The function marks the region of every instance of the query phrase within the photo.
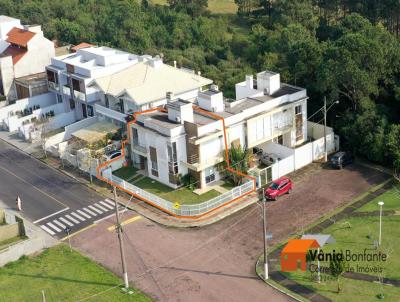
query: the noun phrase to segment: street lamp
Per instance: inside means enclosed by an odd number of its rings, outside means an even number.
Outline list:
[[[265,207],[266,202],[265,193],[264,195],[264,190],[262,190],[262,194],[263,214],[263,227],[264,245],[264,280],[268,280],[269,276],[268,268],[267,253],[267,242],[266,223],[266,205]]]
[[[382,229],[382,210],[384,203],[383,201],[379,201],[378,204],[380,207],[380,216],[379,231],[379,240],[378,244],[379,246],[381,245]]]
[[[326,95],[324,98],[324,104],[323,108],[324,114],[324,161],[327,162],[327,142],[326,138],[327,118],[327,112],[334,104],[338,104],[340,102],[338,101],[333,102],[327,109],[326,99]]]

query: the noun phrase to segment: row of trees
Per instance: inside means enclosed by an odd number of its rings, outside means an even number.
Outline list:
[[[333,124],[343,139],[342,145],[373,161],[390,164],[397,163],[400,169],[400,127],[398,122],[400,115],[400,51],[398,38],[398,1],[298,0],[237,0],[239,16],[212,15],[207,9],[207,0],[168,0],[169,6],[153,5],[147,0],[138,1],[124,0],[66,0],[62,1],[42,0],[0,0],[0,14],[15,16],[30,24],[42,24],[46,35],[53,39],[75,44],[83,41],[120,48],[135,53],[163,54],[167,62],[177,61],[178,65],[202,71],[204,75],[216,81],[227,97],[234,97],[234,84],[244,79],[244,75],[267,69],[280,72],[283,81],[307,88],[309,97],[309,113],[314,112],[322,106],[323,96],[327,96],[329,101],[339,100],[340,104],[330,111],[329,124]]]

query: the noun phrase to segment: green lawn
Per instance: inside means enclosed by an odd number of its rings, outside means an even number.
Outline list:
[[[349,250],[353,253],[363,253],[365,249],[369,253],[378,253],[379,251],[388,255],[387,261],[373,261],[369,262],[359,261],[358,262],[352,261],[346,263],[355,269],[360,266],[369,268],[376,267],[381,267],[383,270],[383,274],[375,272],[362,272],[369,274],[393,279],[400,280],[400,260],[397,249],[400,245],[400,216],[382,216],[382,244],[376,251],[374,247],[374,241],[379,239],[379,216],[368,216],[366,217],[350,217],[337,222],[324,230],[322,233],[332,235],[337,243],[325,245],[323,250],[326,254],[334,249],[337,252]],[[335,301],[376,301],[380,300],[375,296],[380,293],[381,285],[376,283],[352,280],[347,278],[342,278],[343,293],[336,294],[336,282],[331,280],[326,280],[320,284],[312,280],[310,271],[304,272],[298,271],[296,272],[285,273],[288,277],[302,284]],[[359,211],[375,211],[379,209],[376,203],[382,199],[385,203],[384,209],[389,210],[400,210],[399,197],[397,188],[392,188],[359,209]],[[400,290],[398,287],[382,286],[385,296],[384,301],[400,301]],[[321,262],[321,266],[329,267],[329,262]]]
[[[135,183],[136,186],[145,190],[151,193],[159,196],[166,200],[173,202],[178,202],[181,204],[194,204],[204,202],[221,194],[214,190],[208,192],[201,195],[197,195],[187,188],[183,188],[173,189],[159,182],[152,179],[146,177]]]
[[[378,240],[379,234],[379,216],[374,217],[353,217],[344,221],[340,221],[324,230],[324,234],[331,234],[335,239],[337,243],[330,245],[326,245],[323,250],[327,252],[333,249],[337,252],[343,250],[349,249],[353,253],[363,253],[364,249],[370,252],[374,252],[374,240]],[[400,246],[400,216],[384,216],[382,220],[382,245],[376,250],[389,255],[387,261],[383,262],[351,262],[351,266],[359,265],[380,266],[384,269],[385,277],[392,278],[400,280],[400,258],[396,256],[397,250]],[[373,275],[378,275],[375,273],[369,273]],[[352,226],[349,229],[348,225]]]
[[[129,180],[131,178],[136,174],[137,170],[137,169],[131,166],[127,167],[123,167],[113,172],[114,175],[125,180]]]
[[[123,301],[139,302],[152,301],[142,293],[136,291],[131,295],[124,294],[117,286],[123,281],[96,263],[74,251],[70,252],[69,248],[65,245],[60,245],[44,251],[41,255],[31,258],[25,257],[15,262],[10,263],[0,269],[0,301],[16,301],[21,302],[42,301],[41,291],[44,290],[47,302],[59,301],[78,301],[96,294],[99,294],[87,300],[84,300],[88,302],[93,301],[116,302]]]
[[[208,3],[208,8],[212,13],[221,14],[236,14],[237,10],[237,6],[234,1],[235,0],[209,0]],[[150,1],[154,4],[160,4],[164,5],[167,4],[167,0],[152,0]]]
[[[380,201],[384,201],[383,210],[395,210],[400,211],[400,186],[396,184],[393,188],[387,191],[370,202],[357,210],[358,211],[378,211],[379,207],[378,202]]]
[[[228,190],[232,190],[235,186],[232,181],[228,180],[221,186],[224,188]]]

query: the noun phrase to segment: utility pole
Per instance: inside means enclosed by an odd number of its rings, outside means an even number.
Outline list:
[[[326,122],[327,116],[326,98],[326,96],[324,96],[324,110],[323,108],[324,114],[324,162],[327,162],[327,143],[326,136],[327,120]]]
[[[126,292],[129,288],[129,284],[127,271],[126,266],[124,250],[122,234],[122,227],[120,223],[120,219],[118,207],[117,198],[116,188],[117,187],[113,186],[114,200],[115,204],[115,208],[117,224],[116,225],[118,237],[119,241],[121,258],[123,274],[124,285]]]
[[[268,267],[267,254],[267,241],[266,222],[266,205],[265,207],[266,201],[264,191],[262,191],[263,196],[262,200],[263,208],[263,227],[264,245],[264,280],[267,280],[269,277]]]

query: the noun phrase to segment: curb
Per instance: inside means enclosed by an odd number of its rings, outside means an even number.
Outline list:
[[[261,275],[257,272],[257,268],[259,264],[261,257],[259,257],[256,262],[255,266],[255,270],[256,274],[262,282],[263,282],[282,293],[291,298],[295,300],[296,301],[300,302],[309,301],[307,300],[301,300],[293,295],[289,292],[284,290],[281,288],[280,288],[268,281],[265,281]]]

